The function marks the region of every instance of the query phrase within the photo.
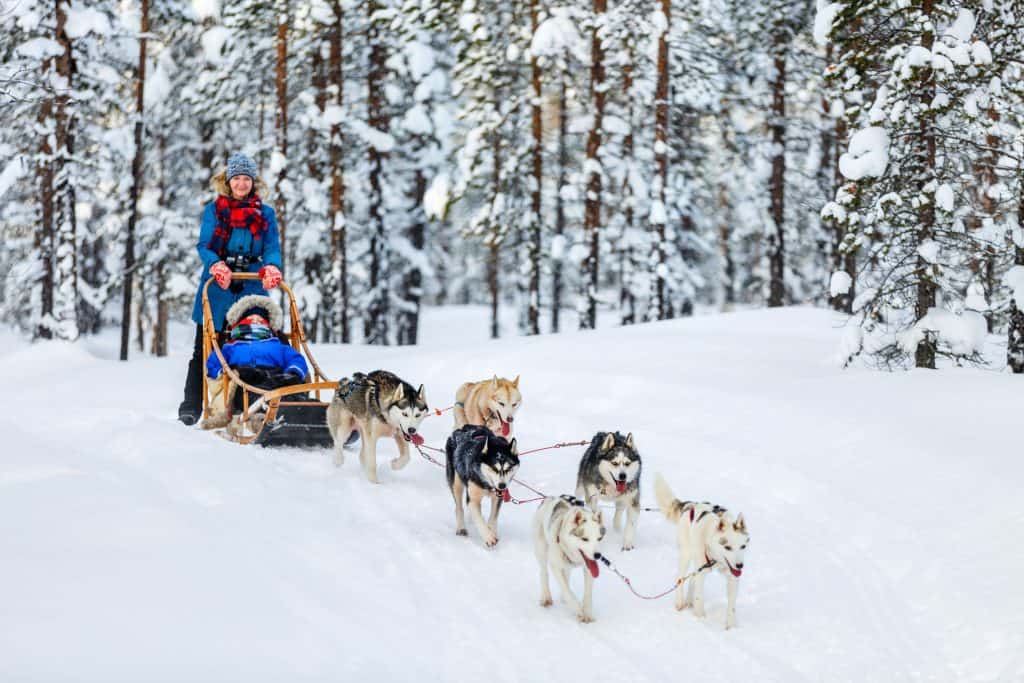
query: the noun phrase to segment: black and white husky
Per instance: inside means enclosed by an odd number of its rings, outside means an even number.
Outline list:
[[[553,573],[561,588],[563,598],[584,624],[593,621],[592,597],[594,579],[599,576],[598,562],[601,558],[599,546],[605,534],[601,513],[586,508],[582,501],[571,496],[547,497],[534,515],[532,528],[536,557],[540,568],[541,599],[540,604],[545,607],[552,605],[549,583],[549,570]],[[584,596],[582,606],[569,587],[569,573],[573,568],[584,566]]]
[[[496,526],[502,502],[511,499],[508,487],[520,466],[515,438],[510,442],[501,437],[495,436],[487,427],[476,425],[466,425],[453,432],[446,442],[446,474],[449,487],[455,501],[456,535],[467,535],[464,518],[463,495],[467,499],[471,516],[480,535],[488,547],[494,546],[498,541]],[[481,502],[485,496],[491,499],[490,519],[485,524],[481,510]]]
[[[596,511],[601,500],[615,503],[613,526],[617,531],[622,531],[622,513],[626,511],[627,519],[623,536],[622,550],[627,551],[634,548],[637,521],[640,511],[640,479],[642,464],[632,434],[597,432],[580,461],[577,481],[576,496],[584,500]]]
[[[709,569],[700,571],[689,580],[685,597],[682,584],[677,588],[675,604],[677,611],[692,606],[695,617],[705,617],[703,590],[706,572],[715,569],[727,579],[727,603],[725,627],[729,629],[736,625],[735,606],[739,582],[744,566],[744,555],[750,539],[742,514],[734,517],[724,508],[704,502],[683,501],[676,499],[661,474],[656,476],[654,487],[659,507],[669,520],[676,523],[679,552],[679,577],[685,576],[691,566],[698,568],[710,565]]]

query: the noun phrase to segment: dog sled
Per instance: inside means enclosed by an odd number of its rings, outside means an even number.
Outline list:
[[[204,285],[202,296],[203,324],[203,421],[211,418],[210,382],[224,382],[223,389],[213,401],[224,401],[224,410],[231,411],[232,394],[241,393],[241,412],[236,412],[227,428],[218,433],[230,440],[244,444],[254,443],[267,447],[285,446],[296,447],[333,447],[333,442],[326,423],[326,412],[330,399],[322,400],[321,392],[334,392],[337,384],[327,378],[309,349],[294,296],[289,286],[282,281],[278,286],[288,298],[289,331],[281,339],[306,358],[312,381],[269,389],[259,386],[258,369],[230,367],[222,354],[220,333],[216,331],[211,312],[208,290],[214,279],[210,277]],[[223,369],[221,376],[211,380],[204,369],[211,354],[216,354]],[[257,273],[233,273],[233,280],[260,280]]]

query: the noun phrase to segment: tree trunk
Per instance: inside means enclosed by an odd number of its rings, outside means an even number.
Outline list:
[[[498,314],[500,293],[499,269],[500,265],[500,238],[495,227],[486,244],[489,250],[487,265],[487,277],[490,296],[490,306],[491,310],[490,329],[491,338],[498,338],[500,334],[500,327]],[[492,180],[492,198],[500,195],[502,190],[501,173],[501,140],[500,131],[496,128],[492,131],[493,157]],[[501,100],[496,92],[496,102]]]
[[[769,237],[769,271],[770,275],[768,307],[781,307],[785,302],[785,287],[784,283],[785,261],[784,219],[785,177],[785,121],[786,51],[789,45],[786,35],[780,31],[775,34],[773,41],[775,49],[774,64],[774,76],[772,82],[772,121],[771,125],[773,148],[772,168],[770,183],[770,211],[776,231]]]
[[[403,295],[407,306],[398,316],[397,345],[417,345],[422,291],[422,273],[418,266],[412,265],[406,272],[403,281]],[[427,187],[427,179],[422,170],[417,169],[414,184],[414,193],[412,197],[412,210],[415,216],[409,229],[409,241],[414,250],[421,253],[425,245],[426,225],[426,215],[422,207]]]
[[[275,119],[276,141],[276,151],[281,167],[276,178],[276,193],[275,207],[278,225],[281,256],[281,271],[286,276],[289,259],[287,236],[287,195],[288,157],[288,73],[287,69],[288,47],[288,28],[290,21],[289,0],[278,0],[277,7],[276,52],[276,72],[275,77],[277,104]]]
[[[562,197],[562,189],[566,186],[568,161],[567,138],[567,103],[566,82],[568,75],[562,71],[560,84],[559,103],[558,160],[558,176],[555,196],[556,206],[555,236],[561,240],[565,232],[565,220],[564,201]],[[562,269],[564,254],[558,254],[558,258],[554,259],[552,265],[552,278],[551,331],[555,333],[559,332],[561,302],[563,285],[562,280]]]
[[[330,151],[331,192],[330,197],[331,255],[331,282],[337,290],[338,299],[335,305],[338,335],[343,343],[349,343],[351,339],[349,312],[349,302],[346,239],[347,235],[344,212],[344,199],[345,191],[343,175],[342,134],[340,123],[331,126]],[[343,9],[339,0],[331,0],[335,23],[330,33],[329,77],[331,96],[334,105],[340,110],[343,100],[342,44],[343,30]]]
[[[141,190],[144,147],[143,143],[144,131],[144,94],[146,70],[146,53],[147,35],[149,31],[149,0],[142,0],[139,45],[138,78],[136,84],[136,112],[134,132],[135,152],[132,163],[132,183],[129,196],[129,212],[125,244],[120,354],[120,361],[128,360],[128,355],[132,306],[132,289],[135,267],[135,235],[138,218],[138,202]]]
[[[41,103],[37,119],[37,123],[41,132],[39,136],[40,144],[36,174],[39,184],[39,197],[40,215],[39,226],[34,237],[34,243],[40,264],[41,279],[39,320],[34,332],[35,339],[49,339],[53,338],[54,268],[54,215],[53,198],[54,194],[53,151],[50,132],[53,121],[54,98],[48,94]],[[42,80],[47,83],[53,59],[47,59],[42,62]]]
[[[366,343],[386,345],[388,341],[389,289],[388,277],[390,273],[382,188],[383,162],[386,154],[370,144],[368,148],[370,191],[368,200],[371,232],[370,263],[370,301],[364,325],[364,335]],[[367,112],[369,127],[381,132],[387,132],[389,123],[385,112],[384,88],[386,53],[380,34],[380,19],[375,17],[379,5],[373,0],[367,3],[369,26],[368,37],[370,48],[370,63],[368,73],[368,91]]]
[[[919,254],[916,257],[916,270],[917,280],[915,310],[915,322],[920,321],[936,303],[936,285],[932,279],[930,263]],[[924,185],[932,180],[936,167],[936,140],[933,121],[927,117],[923,117],[920,126],[920,142],[924,159],[923,167],[919,169],[921,176],[919,180],[923,189]],[[919,209],[918,220],[919,228],[916,235],[916,244],[921,245],[934,237],[935,211],[934,202],[926,202]],[[929,333],[918,343],[915,353],[915,365],[919,368],[935,369],[935,341]],[[923,80],[920,86],[920,100],[926,107],[934,100],[935,88],[934,81],[928,68],[929,76],[922,76]],[[934,33],[929,29],[922,34],[922,46],[931,51],[934,40]],[[922,14],[930,20],[932,16],[934,0],[923,0]]]
[[[661,9],[664,16],[664,26],[658,40],[657,69],[655,97],[655,159],[654,200],[660,211],[652,210],[650,221],[652,232],[653,261],[651,314],[658,320],[664,320],[670,317],[666,277],[667,271],[665,243],[667,214],[666,199],[666,190],[668,178],[669,72],[668,36],[671,24],[671,0],[661,0]]]
[[[635,267],[631,242],[635,226],[635,199],[630,175],[635,164],[635,141],[633,132],[635,125],[633,64],[635,59],[634,45],[630,42],[627,46],[627,61],[623,68],[623,89],[626,100],[627,132],[623,140],[623,152],[625,159],[626,172],[623,179],[622,192],[624,211],[623,235],[619,245],[620,321],[621,326],[636,323],[636,297],[632,287],[631,276]]]
[[[71,94],[75,81],[76,66],[73,56],[71,39],[66,32],[66,0],[55,0],[56,26],[55,39],[63,48],[63,52],[56,60],[56,70],[61,84],[55,100],[54,201],[54,213],[57,244],[55,255],[56,287],[54,294],[54,307],[59,324],[60,337],[68,339],[77,339],[79,326],[77,320],[78,298],[76,200],[72,172],[75,135],[75,122],[74,113],[71,109],[72,98]]]
[[[531,211],[528,253],[529,273],[527,315],[527,333],[534,335],[540,334],[540,306],[542,215],[543,152],[541,99],[542,95],[541,72],[537,56],[531,53],[532,117],[532,166]],[[539,0],[530,0],[531,31],[535,36],[539,23]]]
[[[584,171],[588,178],[584,210],[584,236],[590,243],[589,255],[584,261],[581,281],[583,304],[579,327],[583,329],[594,329],[596,325],[599,275],[602,175],[601,163],[599,158],[602,139],[603,118],[606,99],[604,53],[601,35],[605,21],[607,5],[606,0],[593,0],[593,25],[591,33],[590,99],[593,107],[593,121],[586,144],[586,161]]]

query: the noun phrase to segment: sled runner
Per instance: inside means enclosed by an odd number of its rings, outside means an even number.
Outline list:
[[[290,324],[283,340],[306,358],[313,381],[271,388],[258,385],[275,378],[260,375],[259,368],[236,368],[228,365],[222,352],[220,339],[212,318],[208,290],[214,279],[210,277],[204,285],[202,297],[203,321],[203,368],[211,354],[216,354],[224,371],[219,378],[212,380],[203,371],[203,417],[208,419],[211,412],[209,382],[224,382],[223,391],[213,400],[229,402],[233,393],[240,393],[242,407],[229,427],[221,433],[227,439],[243,444],[256,443],[263,446],[330,447],[334,444],[326,423],[326,410],[330,400],[321,399],[321,392],[333,392],[338,384],[325,376],[309,349],[293,293],[286,283],[282,282],[277,287],[287,295]],[[258,273],[233,273],[233,280],[260,280]],[[228,390],[234,385],[235,392]]]

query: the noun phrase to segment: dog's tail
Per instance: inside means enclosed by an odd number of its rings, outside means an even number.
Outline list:
[[[678,521],[682,515],[684,510],[684,504],[679,500],[675,498],[669,486],[661,474],[656,474],[654,486],[657,503],[659,508],[669,521]]]

